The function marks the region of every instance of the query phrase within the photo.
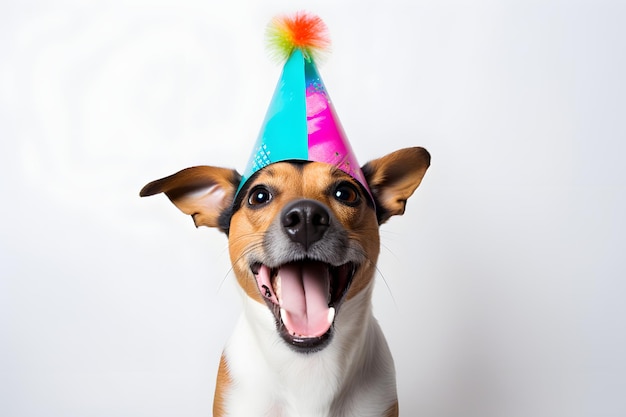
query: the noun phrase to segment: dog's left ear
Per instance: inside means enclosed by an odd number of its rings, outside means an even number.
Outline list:
[[[381,225],[394,215],[402,215],[405,210],[407,200],[420,184],[424,175],[430,164],[430,155],[426,149],[419,147],[412,147],[399,150],[365,164],[362,168],[365,177],[375,200],[378,221]]]
[[[184,213],[192,216],[196,227],[202,226],[215,227],[228,234],[229,223],[230,219],[227,215],[242,176],[236,170],[207,166],[197,166],[182,170],[172,175],[149,183],[140,192],[141,197],[149,196],[164,192],[171,201]]]

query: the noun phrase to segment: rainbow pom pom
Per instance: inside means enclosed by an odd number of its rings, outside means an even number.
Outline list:
[[[287,60],[295,49],[299,49],[307,60],[318,59],[330,48],[330,40],[327,27],[320,17],[304,12],[298,12],[291,16],[278,16],[272,19],[267,29],[268,46],[270,50],[274,55],[282,60]]]

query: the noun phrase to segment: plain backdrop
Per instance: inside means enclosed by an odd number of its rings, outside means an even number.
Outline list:
[[[626,148],[626,4],[621,1],[485,1],[314,1],[192,0],[62,1],[2,1],[0,9],[0,415],[8,417],[209,416],[219,355],[241,309],[223,235],[213,229],[198,229],[162,196],[140,199],[137,193],[144,184],[189,166],[202,164],[244,168],[282,67],[270,59],[264,45],[264,28],[274,14],[304,9],[318,13],[329,26],[334,49],[320,71],[361,164],[401,147],[423,145],[432,153],[432,166],[404,214],[381,227],[382,245],[374,304],[396,360],[402,416],[440,417],[619,417],[626,415],[626,170],[624,161]]]

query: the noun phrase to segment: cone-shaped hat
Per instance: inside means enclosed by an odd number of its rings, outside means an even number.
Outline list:
[[[292,17],[275,18],[268,30],[270,40],[286,61],[253,151],[242,178],[239,190],[255,172],[272,163],[289,160],[317,161],[330,164],[349,174],[356,180],[370,193],[369,188],[341,125],[324,84],[318,72],[314,58],[321,50],[329,45],[325,24],[318,17],[303,13],[298,13]]]

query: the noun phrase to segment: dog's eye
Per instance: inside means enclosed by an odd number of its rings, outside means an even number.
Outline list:
[[[335,199],[347,205],[352,206],[357,205],[360,201],[360,194],[357,188],[352,184],[347,182],[343,182],[338,185],[335,189],[333,195]]]
[[[250,206],[255,206],[265,204],[272,200],[272,194],[268,189],[263,186],[258,186],[253,188],[249,194],[248,202]]]

